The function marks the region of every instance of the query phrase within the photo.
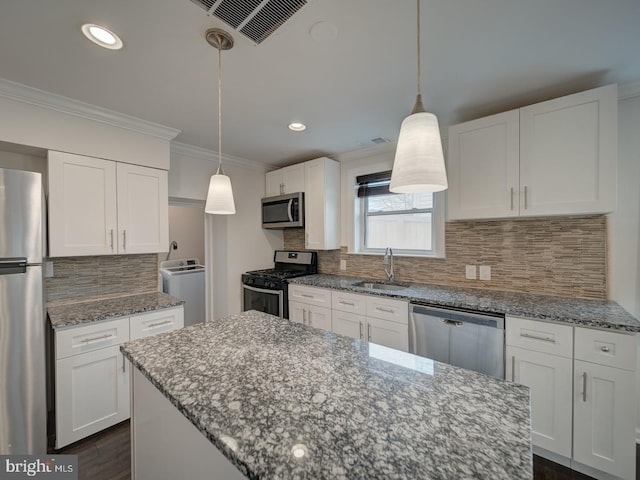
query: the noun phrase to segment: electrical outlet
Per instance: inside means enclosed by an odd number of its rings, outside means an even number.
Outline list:
[[[489,266],[480,266],[479,269],[479,276],[480,280],[484,280],[486,281],[491,280],[491,267]]]
[[[45,270],[44,274],[45,278],[50,278],[54,277],[53,261],[46,261],[45,264]]]
[[[466,279],[474,280],[477,278],[476,267],[475,265],[466,265]]]
[[[345,270],[347,269],[347,261],[345,259],[341,259],[340,262],[340,270],[344,271]]]

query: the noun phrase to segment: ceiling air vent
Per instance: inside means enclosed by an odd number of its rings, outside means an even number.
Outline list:
[[[204,9],[207,13],[216,17],[244,35],[258,45],[271,35],[300,9],[307,4],[309,0],[192,0],[192,2]]]

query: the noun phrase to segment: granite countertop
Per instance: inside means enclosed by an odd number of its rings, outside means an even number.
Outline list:
[[[125,316],[172,307],[184,304],[183,300],[161,292],[150,292],[141,294],[122,296],[96,300],[52,306],[47,307],[47,311],[52,327],[56,329],[104,320],[117,317]]]
[[[529,397],[527,387],[359,340],[299,324],[261,312],[251,311],[124,344],[120,350],[241,472],[252,479],[421,479],[454,478],[532,479],[532,462]],[[292,448],[301,444],[307,453],[301,458],[293,457]]]
[[[347,291],[364,294],[384,296],[405,299],[413,303],[437,306],[467,309],[578,325],[587,327],[617,330],[632,332],[640,332],[640,322],[616,303],[611,301],[585,299],[472,288],[452,287],[435,285],[400,283],[408,288],[396,291],[376,290],[355,286],[364,279],[343,276],[318,274],[289,279],[290,283]],[[380,280],[367,280],[380,283]]]

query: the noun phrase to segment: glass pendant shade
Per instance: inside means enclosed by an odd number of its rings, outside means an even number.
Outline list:
[[[389,191],[396,193],[425,193],[442,191],[448,188],[444,159],[437,117],[433,114],[425,112],[421,112],[412,114],[405,118],[401,125],[393,167]]]
[[[211,176],[205,208],[205,213],[210,214],[230,215],[236,213],[235,206],[230,178],[223,174],[218,173]]]

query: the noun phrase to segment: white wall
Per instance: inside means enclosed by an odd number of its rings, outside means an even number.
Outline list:
[[[619,101],[619,126],[618,202],[616,211],[608,216],[609,228],[609,297],[638,318],[640,318],[640,96]],[[638,335],[638,363],[636,375],[637,433],[637,440],[640,444],[640,335]]]
[[[187,206],[181,205],[169,205],[169,240],[177,242],[178,246],[177,250],[170,249],[170,259],[197,258],[201,263],[205,263],[204,234],[204,205],[192,205]],[[165,260],[167,255],[164,253],[159,254],[160,260]]]
[[[237,158],[225,156],[223,160],[224,172],[231,178],[237,214],[229,216],[207,216],[205,227],[205,235],[209,240],[209,244],[205,244],[205,251],[208,270],[208,289],[211,293],[207,311],[215,318],[241,311],[241,274],[250,270],[273,267],[273,250],[283,248],[283,236],[281,231],[263,230],[261,226],[261,199],[265,194],[265,166]],[[205,200],[210,176],[215,173],[217,166],[217,159],[214,152],[174,143],[171,152],[171,168],[169,172],[169,195],[172,199]]]
[[[0,168],[37,172],[42,174],[43,184],[44,188],[47,189],[47,162],[44,156],[2,150],[3,146],[0,143]]]
[[[179,131],[157,125],[42,91],[0,79],[0,141],[103,158],[129,163],[165,169],[169,169],[169,142]]]

